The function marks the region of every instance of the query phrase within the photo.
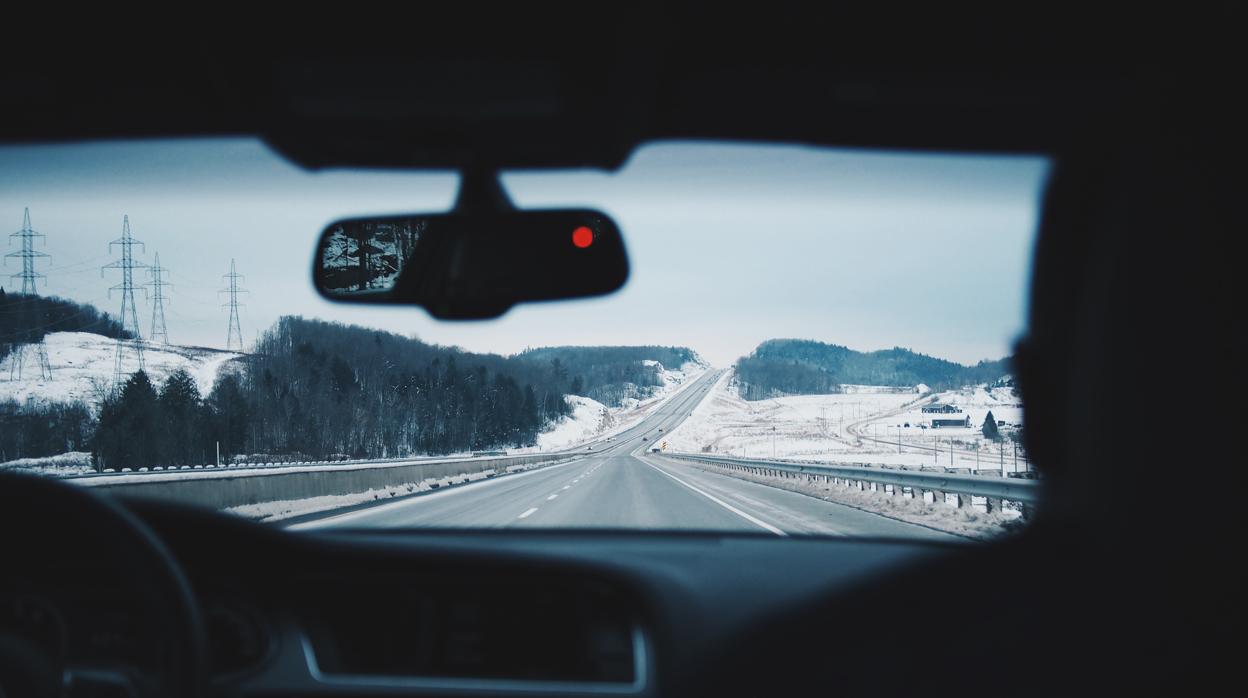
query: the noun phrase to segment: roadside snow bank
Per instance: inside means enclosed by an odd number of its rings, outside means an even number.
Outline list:
[[[60,476],[81,474],[94,472],[90,452],[73,451],[53,456],[17,459],[4,462],[0,462],[0,470],[8,470],[28,472],[44,475]]]

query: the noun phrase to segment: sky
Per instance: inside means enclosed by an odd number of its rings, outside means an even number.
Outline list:
[[[727,366],[769,338],[806,338],[867,350],[900,346],[966,364],[1007,355],[1024,325],[1031,255],[1049,163],[1044,157],[929,154],[705,142],[656,143],[640,148],[620,171],[506,172],[503,182],[519,207],[589,206],[612,215],[622,230],[633,273],[623,290],[603,298],[519,306],[498,320],[454,323],[434,320],[421,308],[381,308],[321,300],[311,285],[312,254],[321,231],[337,218],[447,211],[454,199],[458,178],[454,173],[351,170],[306,171],[288,163],[257,139],[234,138],[0,146],[0,232],[17,231],[29,206],[34,229],[46,235],[37,249],[52,255],[35,267],[47,276],[37,291],[94,304],[116,316],[120,308],[120,271],[99,269],[121,257],[108,243],[120,237],[123,215],[129,215],[138,260],[151,264],[156,253],[167,272],[166,322],[172,343],[224,348],[228,327],[223,278],[233,258],[244,277],[240,324],[248,345],[282,315],[299,315],[380,328],[439,344],[506,354],[546,345],[651,344],[690,346],[715,366]],[[140,291],[137,300],[142,335],[151,332],[151,304]],[[21,260],[7,258],[0,285],[13,290]]]

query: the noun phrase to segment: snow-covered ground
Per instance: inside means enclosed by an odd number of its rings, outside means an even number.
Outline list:
[[[51,369],[51,380],[44,379],[34,357],[33,346],[27,348],[21,380],[11,380],[15,352],[0,361],[0,400],[14,400],[24,403],[30,399],[45,403],[62,403],[83,402],[94,409],[112,386],[118,341],[95,334],[79,332],[59,332],[46,335],[42,342],[47,352]],[[187,370],[195,379],[201,394],[208,394],[222,366],[243,356],[239,353],[196,347],[144,343],[142,344],[145,371],[158,387],[170,373],[180,368]],[[133,341],[125,341],[123,365],[128,373],[137,369]]]
[[[687,420],[667,437],[669,450],[747,457],[854,463],[949,467],[999,470],[1004,462],[1007,473],[1015,470],[1013,442],[995,443],[982,437],[980,429],[987,412],[991,410],[995,419],[1015,426],[1022,421],[1020,400],[1007,388],[986,389],[981,387],[936,394],[927,393],[924,386],[909,390],[872,386],[845,386],[840,394],[795,396],[753,401],[740,399],[730,370],[715,385],[708,400],[704,400]],[[920,407],[934,401],[959,406],[971,420],[971,428],[928,428],[932,415],[921,414]],[[1017,469],[1025,469],[1025,461],[1020,455]]]
[[[75,451],[52,456],[33,458],[26,458],[0,462],[0,471],[7,470],[19,471],[45,475],[63,476],[84,474],[94,472],[91,462],[91,453]]]
[[[583,396],[568,396],[568,401],[573,407],[573,412],[556,423],[549,429],[538,436],[538,447],[511,451],[515,453],[558,450],[568,448],[623,431],[633,426],[662,403],[671,398],[683,386],[701,376],[709,367],[703,363],[688,362],[675,370],[660,366],[660,373],[663,383],[654,394],[643,400],[627,398],[619,408],[609,408],[599,402]]]

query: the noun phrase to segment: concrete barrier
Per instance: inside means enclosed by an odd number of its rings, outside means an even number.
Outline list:
[[[346,466],[324,466],[226,471],[222,469],[200,470],[192,474],[152,473],[80,479],[73,482],[115,495],[153,497],[220,509],[276,501],[304,499],[329,495],[344,495],[417,483],[422,481],[488,471],[501,472],[514,465],[552,464],[577,458],[582,455],[562,453],[491,458],[367,464],[359,463]]]

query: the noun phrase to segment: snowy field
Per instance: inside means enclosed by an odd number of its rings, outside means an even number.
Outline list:
[[[0,362],[0,400],[15,400],[22,403],[32,399],[44,403],[63,403],[82,402],[94,409],[112,386],[118,341],[95,334],[78,332],[59,332],[46,335],[42,342],[48,354],[52,377],[49,381],[41,376],[33,345],[27,348],[21,380],[11,380],[16,353],[11,354]],[[155,344],[143,342],[144,367],[157,388],[168,375],[179,368],[187,370],[195,379],[201,394],[205,395],[209,392],[218,373],[225,364],[242,356],[237,353],[197,347]],[[136,370],[134,341],[125,341],[126,350],[123,356],[126,373]]]
[[[549,429],[538,436],[538,446],[534,448],[508,450],[514,453],[560,450],[624,431],[634,425],[657,407],[675,394],[683,386],[701,376],[708,368],[706,364],[689,362],[676,371],[660,366],[660,374],[664,384],[650,397],[644,400],[626,399],[619,408],[610,408],[590,398],[579,396],[568,396],[569,403],[573,405],[573,413],[563,418]]]
[[[689,418],[668,436],[669,451],[707,453],[752,458],[771,458],[829,462],[951,467],[975,470],[1015,470],[1013,442],[995,443],[982,437],[981,424],[990,410],[995,419],[1015,426],[1022,420],[1020,400],[1007,388],[986,389],[981,387],[935,394],[924,392],[925,386],[910,390],[873,386],[846,386],[840,394],[784,397],[750,402],[739,397],[730,370],[716,383],[708,399],[702,402]],[[927,428],[933,415],[922,413],[919,408],[933,402],[956,405],[964,411],[955,417],[970,416],[971,428]],[[1025,470],[1025,461],[1020,455],[1017,468]],[[1001,427],[1003,433],[1013,427]]]

